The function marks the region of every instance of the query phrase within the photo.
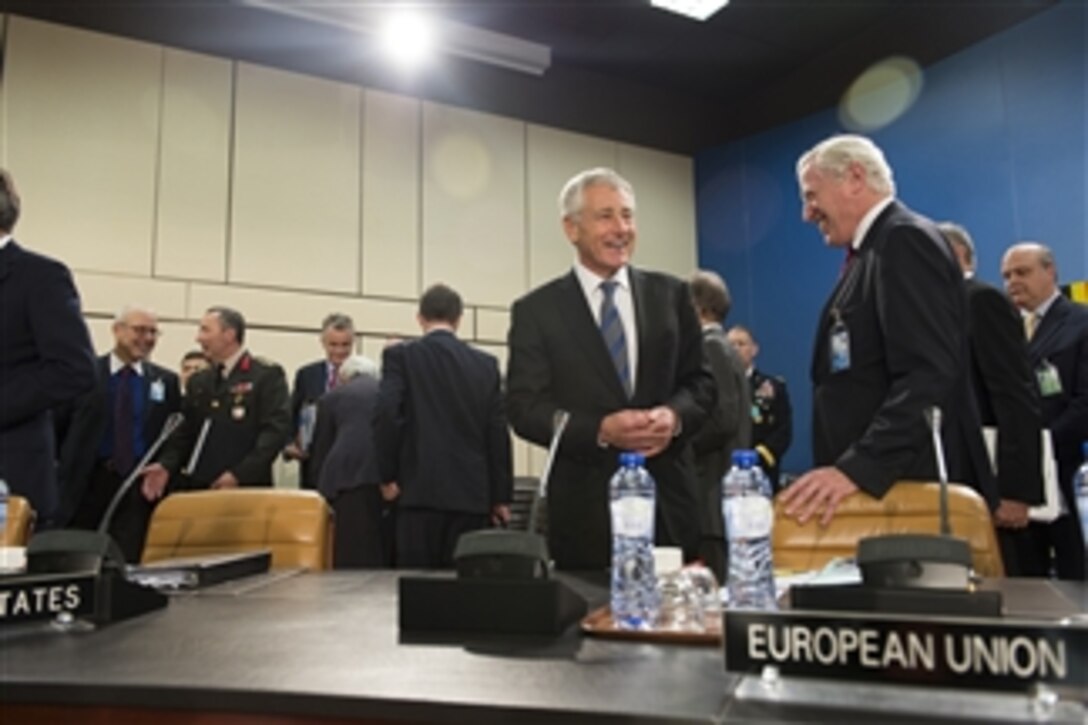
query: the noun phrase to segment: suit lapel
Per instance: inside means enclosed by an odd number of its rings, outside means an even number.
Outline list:
[[[603,338],[586,301],[585,295],[573,270],[564,280],[557,302],[560,320],[567,321],[566,328],[577,347],[585,352],[591,366],[602,378],[614,393],[626,400],[626,395],[620,383],[619,377],[608,354]]]
[[[648,332],[649,320],[649,311],[653,306],[648,302],[649,292],[645,276],[628,264],[628,277],[631,285],[632,299],[632,307],[634,311],[635,321],[634,327],[638,338],[638,365],[635,371],[635,377],[632,381],[632,399],[637,399],[639,395],[640,382],[648,378],[642,372],[653,354],[647,347],[653,336]],[[617,374],[612,376],[618,380]]]
[[[15,244],[14,240],[10,240],[3,249],[0,249],[0,281],[3,281],[9,275],[10,269],[15,260],[14,257],[19,253],[19,247]]]
[[[1050,350],[1053,337],[1059,332],[1063,320],[1070,310],[1066,305],[1063,297],[1059,296],[1052,304],[1050,308],[1039,323],[1037,330],[1029,344],[1029,350],[1033,353],[1032,357],[1044,357],[1044,351]]]

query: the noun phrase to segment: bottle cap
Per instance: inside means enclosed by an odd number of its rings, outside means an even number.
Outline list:
[[[645,458],[643,454],[636,452],[628,452],[627,451],[619,453],[619,462],[621,466],[632,467],[642,466],[645,462]]]
[[[758,458],[756,451],[749,449],[737,449],[732,454],[732,464],[741,468],[750,468],[756,465]]]

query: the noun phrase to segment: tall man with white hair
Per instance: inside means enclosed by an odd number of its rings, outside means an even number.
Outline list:
[[[614,171],[600,168],[581,172],[568,181],[560,196],[562,227],[576,254],[572,271],[536,289],[514,303],[510,328],[507,397],[509,419],[519,436],[547,447],[559,420],[569,415],[551,474],[548,503],[549,548],[558,567],[566,569],[604,569],[610,562],[609,480],[618,465],[619,451],[641,451],[657,484],[657,542],[681,546],[688,561],[697,557],[700,540],[699,502],[688,439],[703,424],[716,399],[715,383],[704,361],[701,332],[687,284],[669,275],[632,268],[630,262],[636,243],[635,196],[631,185]]]
[[[120,486],[159,435],[168,416],[181,409],[178,375],[151,362],[150,358],[159,336],[158,318],[151,310],[131,304],[118,312],[112,326],[114,345],[112,351],[98,358],[96,364],[97,386],[74,407],[61,444],[59,472],[63,483],[63,513],[71,516],[69,526],[95,529]],[[134,485],[116,511],[109,530],[129,562],[139,561],[153,503]]]
[[[892,172],[879,148],[867,138],[847,135],[829,138],[801,156],[796,166],[805,220],[817,225],[828,245],[846,249],[845,265],[818,321],[811,370],[814,391],[813,450],[816,468],[804,475],[781,495],[788,513],[803,522],[815,516],[827,524],[844,498],[861,489],[879,499],[899,479],[935,480],[938,474],[925,412],[936,406],[943,414],[942,436],[950,480],[976,486],[994,509],[999,501],[982,439],[976,405],[967,380],[967,309],[963,278],[949,245],[932,223],[896,200]]]
[[[1005,253],[1002,263],[1002,274],[1007,294],[1020,310],[1028,343],[1028,353],[1040,397],[1043,422],[1053,436],[1060,488],[1068,511],[1049,524],[1037,523],[1030,526],[1040,556],[1053,567],[1060,578],[1078,580],[1086,579],[1085,542],[1076,511],[1072,478],[1081,461],[1081,445],[1088,437],[1088,308],[1064,298],[1057,288],[1058,275],[1056,262],[1050,249],[1038,242],[1015,244]]]

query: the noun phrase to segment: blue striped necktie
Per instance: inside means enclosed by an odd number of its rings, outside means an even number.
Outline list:
[[[608,353],[617,372],[622,386],[627,397],[631,397],[632,389],[626,338],[622,322],[614,298],[617,282],[613,280],[605,280],[600,285],[603,294],[600,310],[600,328]]]

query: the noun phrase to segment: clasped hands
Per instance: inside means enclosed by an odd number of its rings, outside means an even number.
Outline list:
[[[627,409],[618,411],[608,415],[602,419],[598,434],[599,442],[624,450],[641,453],[647,458],[657,455],[667,448],[678,431],[679,419],[675,411],[667,406],[660,406],[650,409]]]

